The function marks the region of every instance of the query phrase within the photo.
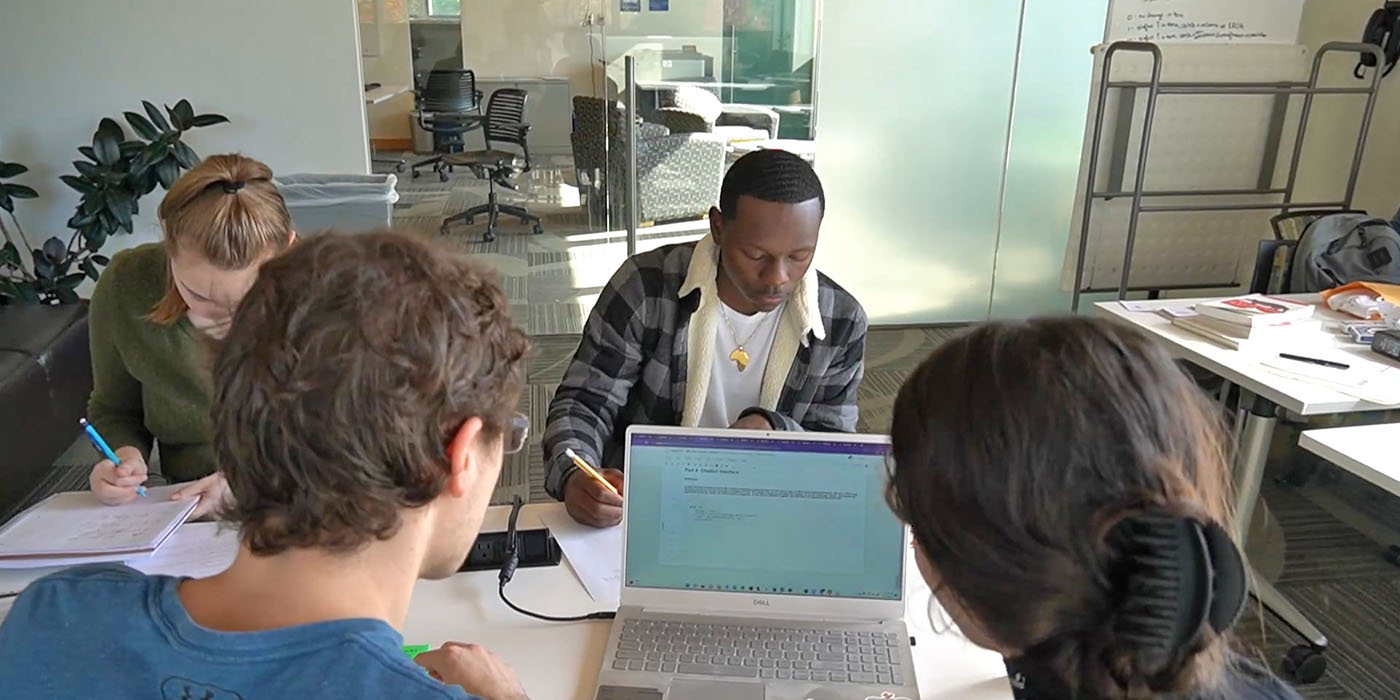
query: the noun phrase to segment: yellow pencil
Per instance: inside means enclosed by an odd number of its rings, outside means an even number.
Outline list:
[[[620,497],[622,495],[617,488],[604,478],[600,472],[590,465],[580,457],[570,448],[566,448],[565,454],[584,472],[603,485],[614,494]]]

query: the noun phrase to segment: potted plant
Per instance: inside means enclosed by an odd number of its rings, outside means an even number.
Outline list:
[[[37,248],[31,247],[13,212],[13,199],[38,196],[34,189],[2,180],[26,172],[24,165],[0,163],[0,207],[6,210],[20,241],[16,243],[6,227],[4,248],[0,248],[0,305],[16,303],[77,303],[76,287],[86,278],[96,280],[109,259],[99,253],[110,235],[134,232],[133,217],[139,213],[139,199],[159,186],[167,189],[183,171],[197,164],[201,158],[181,139],[186,131],[229,121],[220,114],[195,114],[188,100],[181,100],[163,113],[153,103],[142,101],[145,115],[129,111],[122,114],[136,136],[130,139],[120,123],[110,118],[102,118],[90,144],[77,149],[85,159],[72,162],[77,174],[59,178],[82,196],[75,212],[66,224],[72,231],[66,244],[60,237],[50,237]],[[19,251],[20,244],[30,252],[32,266],[26,269]]]

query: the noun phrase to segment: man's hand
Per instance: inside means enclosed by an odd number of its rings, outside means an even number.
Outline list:
[[[731,425],[731,429],[744,429],[749,430],[772,431],[774,428],[762,414],[754,413],[740,418]]]
[[[575,520],[583,524],[598,528],[614,526],[621,522],[623,499],[580,470],[575,470],[567,479],[564,490],[566,509]],[[623,489],[623,471],[606,467],[599,472],[621,493]]]
[[[231,504],[233,500],[231,492],[224,477],[218,471],[192,483],[179,490],[171,496],[171,500],[184,500],[197,497],[200,499],[189,517],[191,521],[205,518],[211,515],[217,515],[225,505]]]
[[[447,642],[439,649],[420,653],[414,659],[415,663],[425,667],[431,676],[444,683],[460,686],[469,694],[489,700],[529,700],[513,669],[492,653],[477,645],[454,642]]]
[[[137,487],[148,479],[148,468],[139,449],[133,446],[123,446],[114,451],[120,461],[119,465],[107,459],[103,459],[94,466],[90,474],[89,482],[91,489],[100,502],[109,505],[118,505],[132,501],[138,496]]]

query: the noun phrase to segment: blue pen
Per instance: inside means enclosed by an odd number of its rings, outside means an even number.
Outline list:
[[[114,452],[93,426],[84,418],[80,418],[80,423],[95,448],[99,450],[106,458],[110,460],[116,465],[120,465],[120,460]],[[137,493],[142,497],[146,497],[147,493],[144,486],[138,484]]]

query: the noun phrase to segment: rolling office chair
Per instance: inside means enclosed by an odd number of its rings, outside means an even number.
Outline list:
[[[531,214],[522,207],[498,203],[497,185],[513,190],[518,188],[507,179],[514,174],[523,174],[532,168],[526,136],[531,126],[523,121],[527,92],[516,88],[501,88],[491,94],[483,127],[487,150],[450,154],[443,157],[443,162],[449,166],[470,167],[477,177],[489,180],[488,202],[445,218],[439,230],[445,235],[453,222],[462,221],[470,225],[477,215],[488,214],[488,224],[482,240],[489,242],[494,240],[498,219],[501,213],[520,218],[522,223],[533,223],[533,232],[538,235],[543,232],[539,217]],[[521,153],[498,148],[507,144],[516,146]]]
[[[443,161],[445,155],[462,152],[464,145],[464,134],[481,126],[482,118],[480,113],[482,93],[476,89],[474,72],[470,70],[454,70],[434,69],[429,74],[419,100],[418,125],[433,134],[434,155],[411,165],[411,177],[417,178],[421,167],[432,166],[441,181],[447,181],[451,167]]]

